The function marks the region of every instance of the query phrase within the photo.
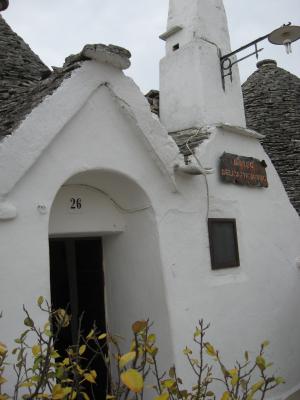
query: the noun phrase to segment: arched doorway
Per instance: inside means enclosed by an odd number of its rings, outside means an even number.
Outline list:
[[[105,194],[98,189],[85,184],[75,184],[67,183],[59,190],[52,207],[50,219],[49,237],[50,275],[51,303],[54,309],[67,309],[68,313],[72,316],[70,325],[60,331],[56,348],[63,357],[66,348],[78,345],[79,334],[86,336],[94,326],[102,332],[106,332],[105,301],[105,286],[103,264],[103,235],[118,233],[124,229],[124,224],[122,216]],[[88,367],[97,371],[97,385],[93,387],[94,397],[101,399],[105,399],[107,377],[105,364],[100,356]],[[87,350],[85,354],[85,358],[90,358],[94,355]],[[90,388],[88,384],[86,389],[89,393]]]
[[[51,279],[51,296],[54,307],[61,307],[65,304],[70,304],[75,320],[62,347],[75,340],[78,327],[78,316],[84,311],[86,315],[83,329],[89,329],[94,320],[104,331],[107,324],[110,331],[131,339],[130,326],[134,320],[148,318],[156,323],[160,331],[161,342],[162,356],[166,354],[171,355],[170,331],[164,281],[160,257],[159,240],[154,213],[150,200],[140,186],[124,175],[110,171],[90,171],[73,176],[61,187],[56,196],[51,209],[49,224],[50,271]]]

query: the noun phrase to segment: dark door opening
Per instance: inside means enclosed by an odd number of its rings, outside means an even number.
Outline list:
[[[55,238],[49,239],[50,257],[50,269],[51,301],[54,309],[67,308],[72,316],[71,323],[69,327],[62,330],[60,334],[57,349],[62,356],[66,348],[77,343],[79,317],[82,315],[81,331],[86,336],[95,324],[101,332],[106,332],[104,293],[104,283],[103,264],[102,243],[101,238]],[[98,399],[105,399],[107,375],[105,365],[101,359],[97,359],[91,367],[97,371],[97,386],[93,385],[94,397]]]

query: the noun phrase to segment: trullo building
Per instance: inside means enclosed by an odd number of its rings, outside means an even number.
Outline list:
[[[161,36],[166,43],[166,54],[160,65],[160,94],[159,117],[152,113],[148,102],[133,81],[123,72],[130,64],[128,51],[115,46],[87,45],[79,54],[67,58],[63,67],[50,71],[0,17],[0,255],[0,306],[3,313],[1,324],[1,341],[11,345],[14,337],[22,328],[22,304],[26,304],[36,321],[42,318],[33,305],[38,295],[44,295],[55,305],[69,301],[74,312],[83,309],[113,332],[128,336],[130,323],[136,319],[149,318],[155,322],[163,364],[177,364],[180,375],[188,377],[181,350],[189,341],[196,323],[201,316],[212,324],[210,338],[230,364],[246,349],[253,353],[264,339],[271,340],[270,356],[276,367],[276,372],[287,380],[270,399],[286,399],[300,389],[300,225],[299,218],[271,161],[261,144],[262,134],[246,127],[242,95],[238,71],[234,66],[232,83],[227,77],[223,90],[219,56],[231,51],[225,11],[221,0],[188,0],[170,0],[167,30]],[[154,107],[156,93],[148,95]]]

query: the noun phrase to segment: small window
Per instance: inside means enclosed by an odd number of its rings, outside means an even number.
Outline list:
[[[236,225],[236,219],[228,219],[208,218],[208,227],[210,247],[212,270],[227,268],[238,267],[240,264],[239,257],[237,236]]]
[[[173,46],[173,51],[175,51],[179,49],[179,43],[178,43],[174,45]]]

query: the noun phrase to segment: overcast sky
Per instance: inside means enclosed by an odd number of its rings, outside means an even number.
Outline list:
[[[132,66],[126,73],[132,77],[141,88],[143,92],[153,89],[158,89],[158,67],[160,58],[164,56],[164,42],[158,39],[159,34],[165,31],[167,18],[168,0],[10,0],[10,6],[2,15],[16,32],[24,39],[48,66],[60,66],[69,54],[79,52],[86,43],[100,43],[120,45],[130,50],[132,54]],[[271,31],[285,23],[291,22],[296,25],[300,25],[300,0],[224,0],[225,7],[227,12],[232,48],[235,49]],[[260,59],[271,58],[276,59],[279,65],[300,77],[300,40],[293,45],[293,54],[288,56],[282,46],[275,46],[266,41],[261,44],[265,50],[260,54]],[[243,82],[256,68],[256,59],[253,57],[240,63],[241,78]]]

